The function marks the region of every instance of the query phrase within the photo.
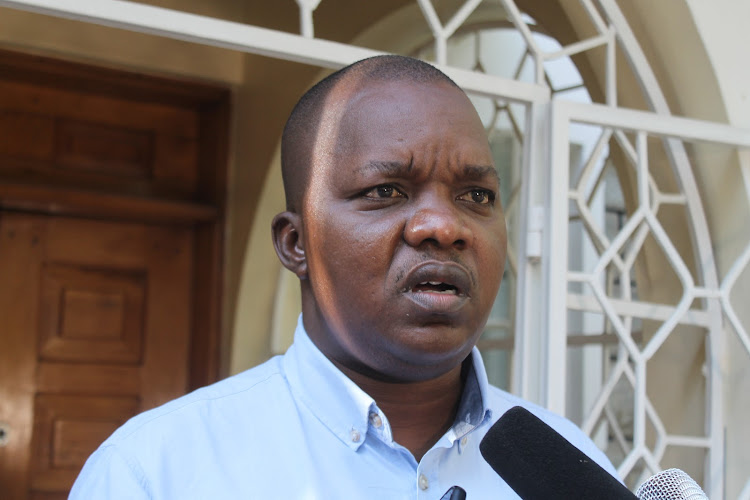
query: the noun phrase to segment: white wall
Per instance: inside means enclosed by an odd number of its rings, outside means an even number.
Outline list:
[[[743,0],[687,0],[696,25],[712,64],[714,72],[724,103],[724,111],[730,124],[750,129],[750,68],[749,60],[750,32],[747,24],[750,19],[750,2]],[[724,394],[726,418],[726,452],[727,498],[736,498],[750,474],[750,426],[747,422],[750,414],[750,355],[739,344],[733,335],[728,335],[728,345],[724,354],[726,384]],[[716,203],[725,198],[730,198],[730,202],[720,206],[716,216],[716,224],[719,235],[716,242],[716,250],[720,268],[726,269],[733,258],[750,240],[750,224],[747,217],[748,209],[747,200],[733,200],[726,194],[742,190],[728,186],[720,186]],[[750,300],[750,269],[746,269],[735,289],[733,302],[747,329],[750,324],[750,313],[746,305]]]

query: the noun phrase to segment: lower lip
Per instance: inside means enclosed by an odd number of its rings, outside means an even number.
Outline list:
[[[405,294],[409,299],[425,310],[436,313],[449,313],[458,311],[467,301],[467,297],[463,295],[429,292],[416,292],[410,291]]]

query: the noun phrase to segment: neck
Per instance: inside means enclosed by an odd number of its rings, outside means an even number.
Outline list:
[[[462,365],[458,365],[448,372],[436,378],[424,381],[399,383],[383,381],[368,377],[340,366],[343,372],[375,400],[379,408],[387,415],[395,441],[409,450],[417,461],[435,444],[454,423],[463,388]]]

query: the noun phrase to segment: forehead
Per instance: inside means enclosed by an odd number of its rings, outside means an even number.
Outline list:
[[[368,85],[352,95],[342,112],[342,138],[347,139],[346,131],[357,134],[356,139],[360,141],[369,137],[377,140],[391,132],[403,140],[429,132],[454,136],[475,134],[485,143],[485,132],[471,103],[461,90],[446,83],[421,84],[407,81],[397,81]]]
[[[332,153],[335,157],[321,158],[323,165],[340,164],[340,160],[356,162],[375,160],[387,160],[391,156],[408,156],[412,161],[431,158],[437,155],[446,161],[448,156],[460,155],[466,164],[491,164],[492,162],[485,130],[473,106],[463,91],[445,82],[428,83],[404,81],[393,81],[369,83],[350,81],[342,85],[333,92],[321,122],[320,142],[327,143],[327,147],[319,148],[317,152]],[[402,160],[408,158],[392,158]]]

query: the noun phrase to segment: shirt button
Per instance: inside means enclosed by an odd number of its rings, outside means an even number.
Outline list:
[[[429,487],[429,482],[427,478],[424,474],[420,474],[418,481],[419,482],[419,486],[421,490],[427,490]]]
[[[371,413],[370,416],[370,420],[372,424],[375,428],[380,428],[382,425],[382,420],[380,416],[376,413]]]
[[[361,437],[359,431],[356,429],[352,429],[350,433],[350,437],[352,442],[359,442]]]
[[[461,442],[460,440],[461,446],[465,447],[467,445],[468,439],[465,435],[461,440]]]

